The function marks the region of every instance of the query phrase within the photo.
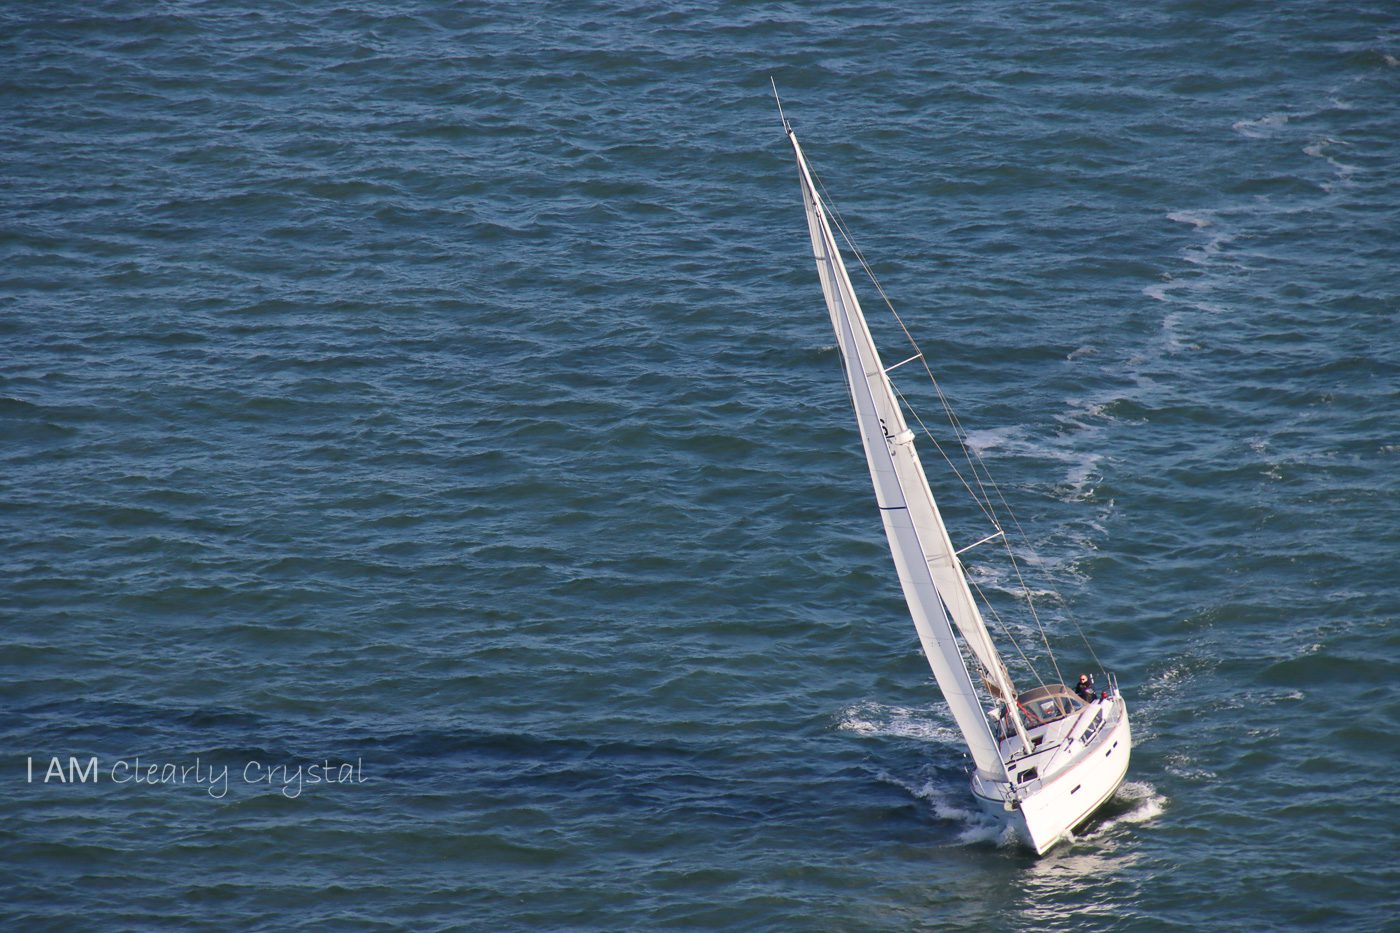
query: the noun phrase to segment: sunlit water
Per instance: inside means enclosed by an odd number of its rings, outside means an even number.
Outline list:
[[[1396,914],[1396,487],[1399,21],[1390,4],[963,4],[910,7],[598,4],[13,6],[1,14],[3,136],[0,178],[0,527],[3,539],[2,914],[14,928],[123,928],[981,930],[1387,929]],[[771,74],[809,154],[1027,531],[1029,583],[1068,677],[1088,664],[1076,619],[1129,697],[1136,741],[1128,784],[1077,839],[1036,860],[972,808],[963,749],[919,653],[881,535],[810,253],[794,169],[767,89]],[[228,770],[228,780],[127,781],[135,760]],[[956,542],[984,536],[977,513],[932,469]],[[982,548],[968,554],[972,578],[999,601],[1017,584]],[[97,783],[44,781],[52,755],[102,763]],[[1034,624],[1001,601],[1005,623],[1033,652]],[[886,315],[874,324],[893,361],[899,334]],[[931,393],[900,380],[927,415]]]

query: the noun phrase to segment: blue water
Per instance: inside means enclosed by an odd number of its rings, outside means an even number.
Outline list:
[[[1400,404],[1400,16],[1391,3],[734,4],[488,3],[13,5],[0,12],[0,698],[0,916],[17,928],[1008,930],[1396,929],[1399,607],[1396,412]],[[807,240],[795,172],[767,86],[770,74],[810,157],[1025,527],[1042,615],[1068,673],[1089,665],[1075,620],[1123,684],[1138,741],[1128,782],[1098,822],[1042,860],[1009,843],[971,811],[962,746],[921,657],[884,546]],[[975,511],[933,470],[955,541],[984,535]],[[969,572],[998,601],[1017,587],[990,553],[971,552]],[[98,781],[49,778],[52,757],[99,760]],[[898,333],[869,287],[861,293],[893,362]],[[203,771],[135,783],[135,760]]]

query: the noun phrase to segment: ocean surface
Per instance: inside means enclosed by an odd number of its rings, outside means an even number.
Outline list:
[[[1400,8],[1389,2],[709,3],[134,3],[7,4],[0,16],[0,918],[7,929],[1038,931],[1400,930],[1400,480]],[[813,164],[1024,528],[1023,565],[1064,675],[1093,667],[1078,625],[1128,697],[1137,745],[1122,791],[1073,841],[1038,859],[972,811],[965,750],[922,658],[888,556],[810,252],[794,166],[769,88],[770,75]],[[1037,664],[1045,659],[1011,572],[980,547],[967,566]],[[960,546],[988,530],[926,444],[932,484]],[[903,339],[873,288],[856,282],[891,363]],[[938,413],[912,365],[894,375],[923,415]]]

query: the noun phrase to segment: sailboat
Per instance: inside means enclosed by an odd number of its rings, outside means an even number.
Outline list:
[[[832,221],[802,149],[779,104],[780,119],[795,156],[818,276],[836,338],[879,510],[903,593],[923,651],[971,756],[970,791],[983,810],[1012,826],[1017,838],[1041,855],[1066,838],[1114,794],[1126,775],[1132,746],[1127,707],[1114,676],[1104,671],[1104,689],[1071,690],[1062,683],[1040,681],[1030,689],[1018,689],[992,638],[959,555],[999,539],[1011,561],[1016,559],[989,495],[980,499],[995,533],[956,550],[932,493],[890,372],[918,359],[928,365],[921,353],[886,368],[874,343],[833,232]],[[991,708],[986,710],[973,678],[974,670]]]

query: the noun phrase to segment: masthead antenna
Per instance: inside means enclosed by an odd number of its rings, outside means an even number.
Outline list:
[[[774,78],[770,74],[770,81],[782,124],[785,132],[791,134],[792,130],[783,112],[780,99],[777,92]]]

